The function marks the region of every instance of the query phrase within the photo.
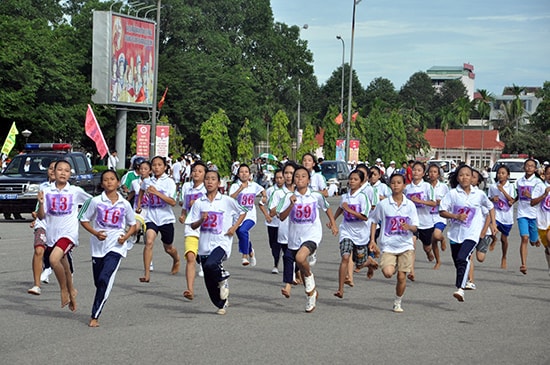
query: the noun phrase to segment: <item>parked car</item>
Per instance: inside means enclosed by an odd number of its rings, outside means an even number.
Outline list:
[[[517,179],[518,179],[525,174],[524,169],[524,163],[526,160],[526,158],[503,158],[505,159],[500,159],[496,161],[494,165],[492,166],[490,176],[492,181],[496,183],[496,176],[497,170],[500,165],[506,165],[510,170],[510,175],[509,179],[510,183],[515,183]],[[540,165],[539,161],[535,160],[537,169],[539,169]]]
[[[444,182],[448,182],[449,175],[452,169],[452,165],[456,163],[452,160],[429,160],[427,162],[426,161],[427,167],[431,164],[435,164],[440,166],[442,171],[442,175]]]
[[[48,179],[47,170],[50,162],[62,159],[67,160],[71,166],[71,177],[69,181],[71,185],[79,186],[89,193],[93,195],[99,192],[100,174],[94,173],[84,153],[72,151],[72,145],[64,143],[27,143],[24,152],[15,156],[0,175],[0,213],[32,213],[36,207],[39,185]]]
[[[321,163],[321,173],[327,181],[328,184],[331,181],[335,181],[338,185],[338,194],[340,195],[347,192],[349,179],[348,181],[350,171],[348,165],[344,161],[332,160],[326,160]]]

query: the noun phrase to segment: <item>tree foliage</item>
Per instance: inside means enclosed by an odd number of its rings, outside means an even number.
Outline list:
[[[246,118],[238,134],[237,141],[238,139],[237,146],[237,160],[245,162],[251,161],[254,156],[254,144],[252,140],[251,135],[250,122],[248,118]]]
[[[228,127],[231,123],[231,122],[226,113],[221,109],[217,112],[212,114],[212,116],[201,125],[200,136],[203,142],[203,147],[201,155],[202,159],[212,161],[218,168],[221,175],[228,175],[231,164],[231,156],[230,151],[231,145],[228,133]]]
[[[288,131],[288,126],[290,122],[286,114],[283,110],[279,110],[272,119],[270,137],[269,144],[271,153],[280,158],[283,156],[290,156],[291,154],[292,139]]]
[[[306,153],[310,153],[314,154],[319,147],[319,145],[315,137],[315,129],[311,123],[307,123],[303,133],[302,142],[298,149],[297,156],[302,156]]]

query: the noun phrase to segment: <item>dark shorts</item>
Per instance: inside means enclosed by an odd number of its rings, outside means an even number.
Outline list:
[[[151,230],[155,231],[158,235],[159,231],[161,235],[161,240],[163,244],[170,245],[173,243],[174,239],[174,231],[175,233],[174,225],[171,223],[160,226],[157,226],[155,223],[151,222],[147,222],[146,225],[147,231]]]
[[[309,250],[311,255],[312,254],[317,250],[317,244],[315,242],[311,241],[307,241],[303,243],[302,243],[301,247],[307,247]]]
[[[505,236],[509,236],[509,234],[513,225],[511,224],[508,225],[500,223],[501,222],[497,221],[497,229]]]
[[[433,226],[432,228],[426,229],[418,229],[416,235],[425,246],[427,246],[431,245],[432,241],[432,237],[434,230]]]
[[[487,253],[489,246],[492,241],[492,237],[490,236],[486,236],[482,238],[481,237],[476,247],[476,251],[484,253]]]
[[[42,247],[45,249],[47,245],[46,244],[46,232],[44,228],[41,227],[34,230],[34,247]]]

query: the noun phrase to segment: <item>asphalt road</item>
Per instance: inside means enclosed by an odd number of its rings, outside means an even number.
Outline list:
[[[354,288],[346,288],[344,300],[335,297],[339,259],[338,242],[326,228],[314,271],[319,294],[317,309],[311,314],[305,313],[305,295],[301,287],[294,288],[290,300],[280,294],[282,275],[271,274],[272,260],[268,247],[266,229],[262,221],[252,231],[252,239],[258,259],[257,268],[241,267],[236,241],[227,268],[230,272],[230,306],[225,316],[216,315],[214,306],[209,301],[202,278],[197,278],[194,301],[188,301],[181,296],[185,286],[183,270],[175,276],[170,275],[171,260],[157,240],[154,251],[155,270],[148,285],[137,281],[142,272],[142,244],[136,245],[121,265],[113,290],[100,319],[101,328],[87,327],[94,293],[87,231],[81,229],[80,246],[75,252],[75,285],[79,292],[77,313],[60,308],[59,288],[53,275],[50,284],[43,284],[41,296],[28,295],[26,291],[31,285],[32,232],[27,222],[0,221],[0,364],[217,364],[350,364],[354,363],[381,364],[550,364],[550,278],[542,248],[529,247],[528,276],[519,272],[519,244],[517,226],[512,231],[507,271],[500,269],[500,251],[489,252],[485,263],[476,265],[477,290],[466,292],[466,301],[460,304],[452,297],[455,273],[449,250],[443,253],[443,266],[436,272],[421,251],[417,253],[415,282],[408,282],[403,304],[404,313],[392,313],[395,279],[385,279],[378,271],[373,279],[367,280],[364,272],[356,275]],[[178,251],[183,252],[183,227],[178,224],[176,238]],[[335,207],[337,198],[329,198]]]

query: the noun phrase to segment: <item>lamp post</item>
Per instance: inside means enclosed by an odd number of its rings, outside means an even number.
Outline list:
[[[343,118],[343,113],[344,93],[344,88],[345,68],[344,70],[345,62],[345,43],[343,39],[339,34],[335,37],[340,40],[342,43],[342,59],[341,86],[341,95],[340,112]]]
[[[300,145],[300,134],[301,114],[301,87],[300,76],[298,79],[298,92],[297,113],[297,124],[296,145],[296,154]],[[301,29],[308,29],[308,24],[304,24]]]
[[[30,130],[26,129],[20,133],[25,137],[25,143],[28,143],[28,138],[31,136],[32,132]]]
[[[355,23],[356,5],[360,3],[361,0],[353,0],[352,26],[351,33],[350,61],[349,91],[348,96],[348,109],[347,120],[346,143],[346,160],[349,161],[350,155],[350,135],[351,119],[352,97],[352,91],[353,59],[354,39]]]
[[[153,88],[152,113],[152,117],[150,139],[150,149],[149,154],[151,159],[155,156],[156,152],[156,136],[157,102],[158,73],[159,63],[159,49],[160,27],[161,0],[157,0],[157,8],[155,32],[155,57]]]

